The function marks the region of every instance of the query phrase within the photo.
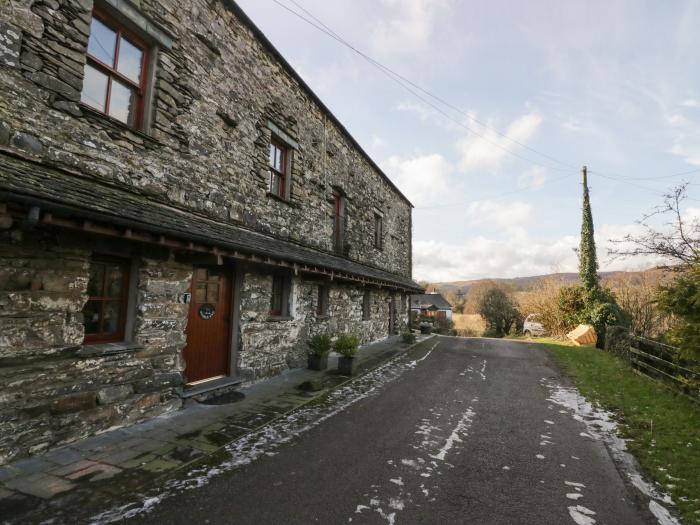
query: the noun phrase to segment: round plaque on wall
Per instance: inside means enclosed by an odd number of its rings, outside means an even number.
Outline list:
[[[215,313],[215,308],[212,304],[206,303],[200,306],[199,310],[199,314],[202,319],[207,320],[212,319]]]

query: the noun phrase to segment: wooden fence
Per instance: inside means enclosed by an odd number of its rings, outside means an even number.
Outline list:
[[[626,359],[634,370],[639,374],[664,383],[678,391],[700,402],[700,363],[683,359],[679,355],[678,349],[632,334],[626,328],[609,326],[606,330],[606,340],[605,349]]]

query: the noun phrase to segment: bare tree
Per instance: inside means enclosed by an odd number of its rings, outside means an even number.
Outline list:
[[[683,217],[682,204],[687,198],[687,191],[688,183],[686,182],[674,188],[668,193],[664,194],[664,204],[645,215],[638,223],[645,229],[641,235],[627,235],[622,239],[610,240],[619,246],[609,251],[610,255],[614,258],[644,255],[658,255],[680,264],[666,266],[677,269],[686,268],[700,262],[700,223],[696,220],[690,220]],[[659,229],[649,224],[650,219],[661,216],[670,217],[664,225],[668,228]]]

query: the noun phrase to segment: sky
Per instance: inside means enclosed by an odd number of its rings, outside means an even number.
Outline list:
[[[684,180],[690,184],[683,211],[687,218],[700,218],[700,30],[700,1],[592,0],[588,1],[436,0],[238,0],[239,4],[413,204],[413,279],[431,282],[524,276],[577,271],[577,255],[581,218],[581,166],[587,165],[601,270],[639,270],[661,262],[655,258],[613,259],[608,254],[609,240],[640,232],[639,218],[662,203],[662,194]],[[302,7],[355,48],[426,91],[407,90],[361,56],[294,15],[290,9],[309,19]]]

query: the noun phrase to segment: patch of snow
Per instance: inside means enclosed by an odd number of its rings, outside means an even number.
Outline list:
[[[400,477],[396,479],[390,479],[389,481],[399,486],[403,486],[404,484],[401,478]]]
[[[444,460],[446,455],[456,442],[462,442],[461,435],[466,433],[466,431],[471,427],[472,419],[475,414],[471,407],[467,409],[458,423],[453,429],[442,448],[435,455],[431,455],[432,458],[440,460]]]
[[[503,466],[502,469],[503,470],[507,471],[511,469],[510,468],[509,466]]]
[[[617,435],[617,425],[611,413],[594,406],[581,395],[575,387],[565,387],[542,379],[541,383],[549,389],[550,393],[548,400],[568,409],[574,419],[583,423],[586,427],[586,432],[579,433],[581,436],[603,441],[622,471],[628,478],[634,487],[650,499],[649,507],[661,525],[678,524],[661,502],[672,505],[674,504],[669,495],[659,491],[656,486],[649,482],[642,476],[637,461],[626,449],[626,442]],[[670,518],[675,521],[662,521]],[[580,459],[572,455],[573,459]]]
[[[356,513],[361,513],[365,510],[370,510],[370,507],[363,505],[357,505],[355,512]]]
[[[656,518],[660,525],[680,525],[679,521],[673,517],[667,509],[654,500],[649,501],[649,509]]]
[[[574,493],[567,493],[566,496],[568,499],[577,500],[583,497],[583,494],[576,492]]]
[[[596,523],[596,520],[591,517],[597,513],[580,505],[568,507],[569,513],[571,517],[577,525],[592,525]]]
[[[563,482],[568,486],[576,487],[581,488],[585,488],[586,486],[585,484],[581,483],[567,481]]]
[[[549,420],[544,420],[545,423],[549,425],[555,425],[555,423],[553,421]]]
[[[545,459],[545,456],[541,454],[537,454],[536,457],[536,458],[541,459]]]

